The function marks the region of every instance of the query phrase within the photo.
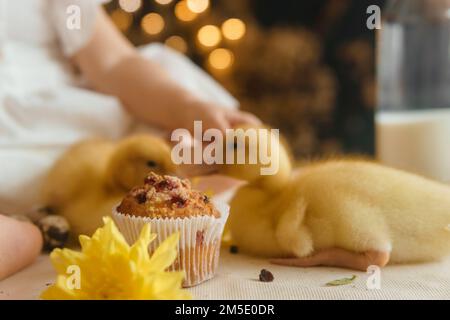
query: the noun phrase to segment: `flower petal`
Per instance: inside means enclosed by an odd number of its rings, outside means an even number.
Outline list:
[[[169,237],[162,243],[160,245],[155,251],[150,259],[148,271],[151,272],[160,272],[165,270],[172,265],[175,260],[177,256],[177,248],[179,241],[179,232],[173,234]]]
[[[138,264],[138,267],[142,266],[147,263],[149,263],[150,258],[148,248],[149,244],[156,238],[156,234],[150,234],[150,225],[146,223],[142,229],[139,239],[135,243],[131,248],[130,253],[130,259],[134,261]]]
[[[82,250],[86,255],[94,255],[104,251],[100,249],[102,248],[108,249],[106,250],[108,251],[103,253],[110,253],[119,252],[122,254],[128,254],[130,249],[128,244],[123,236],[119,231],[113,221],[110,217],[105,217],[103,220],[105,224],[103,228],[99,228],[94,234],[91,238],[84,236],[80,236],[79,238]]]
[[[66,286],[67,278],[64,276],[58,276],[55,284],[54,284],[49,287],[43,292],[42,292],[40,297],[41,299],[50,300],[71,300],[82,299],[79,297],[77,297],[77,291],[79,290],[72,290],[67,288]]]
[[[54,249],[50,255],[53,267],[57,270],[58,274],[65,274],[70,266],[76,265],[80,265],[83,258],[83,254],[79,252],[68,249]]]
[[[181,289],[182,282],[185,277],[185,272],[165,272],[156,275],[152,277],[151,282],[151,286],[153,291],[153,295],[159,299],[167,300],[172,299],[186,299],[190,298],[190,294],[188,291]]]

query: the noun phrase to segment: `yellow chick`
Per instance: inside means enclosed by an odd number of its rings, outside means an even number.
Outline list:
[[[224,165],[222,172],[228,175],[245,180],[247,184],[239,189],[232,200],[229,224],[234,242],[243,252],[273,258],[272,263],[304,267],[323,265],[365,270],[371,265],[385,266],[388,262],[402,263],[438,260],[450,254],[450,233],[448,229],[450,221],[450,187],[409,173],[385,167],[369,161],[354,159],[330,160],[307,165],[294,172],[286,149],[279,144],[278,171],[273,175],[261,175],[261,164]],[[257,147],[262,145],[260,136]]]
[[[171,149],[162,139],[147,135],[137,135],[125,139],[117,143],[99,139],[82,142],[69,149],[57,162],[48,175],[43,190],[43,203],[57,214],[65,217],[70,224],[72,241],[81,234],[92,235],[95,230],[102,225],[102,217],[110,215],[113,208],[129,190],[142,183],[150,171],[160,174],[167,174],[174,173],[176,169],[171,159]]]

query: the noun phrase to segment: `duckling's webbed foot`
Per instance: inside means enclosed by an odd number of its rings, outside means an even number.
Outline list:
[[[349,268],[357,270],[366,271],[369,266],[374,265],[381,267],[383,267],[389,262],[390,256],[390,252],[374,251],[369,251],[362,253],[356,253],[338,248],[333,248],[331,249],[321,250],[309,256],[301,258],[279,259],[271,260],[271,263],[286,266],[305,267],[323,266]]]

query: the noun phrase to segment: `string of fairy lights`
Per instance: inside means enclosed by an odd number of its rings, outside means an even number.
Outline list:
[[[205,65],[210,71],[218,73],[228,71],[233,67],[235,61],[234,46],[246,36],[246,23],[237,17],[228,17],[217,20],[206,19],[211,8],[210,0],[117,0],[117,7],[110,12],[111,18],[120,30],[126,33],[136,22],[137,16],[141,33],[150,39],[161,40],[168,46],[184,54],[194,51],[205,58]],[[154,2],[156,8],[139,18],[137,14],[145,5],[144,1]],[[180,30],[192,30],[188,33],[174,31],[173,24],[180,24]]]

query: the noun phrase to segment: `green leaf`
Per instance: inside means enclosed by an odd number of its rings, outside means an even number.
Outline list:
[[[354,275],[350,278],[344,278],[331,281],[327,283],[326,282],[326,286],[339,286],[351,284],[357,277],[358,276]]]

